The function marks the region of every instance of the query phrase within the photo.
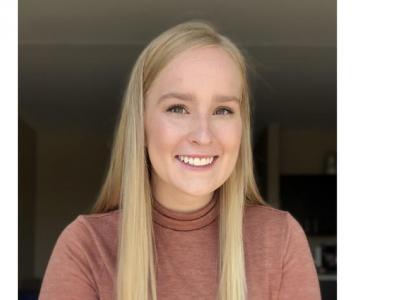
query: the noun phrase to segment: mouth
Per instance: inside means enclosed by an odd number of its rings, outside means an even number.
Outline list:
[[[180,164],[182,166],[187,169],[192,170],[208,170],[212,168],[215,164],[219,157],[220,156],[194,156],[176,155],[175,158]]]

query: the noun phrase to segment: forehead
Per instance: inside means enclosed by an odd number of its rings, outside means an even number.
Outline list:
[[[151,86],[149,90],[159,94],[171,90],[177,90],[181,92],[209,93],[211,92],[225,94],[231,94],[239,97],[241,93],[242,81],[242,76],[238,65],[224,49],[216,46],[206,46],[208,47],[193,48],[185,51],[179,54],[167,64],[165,68],[160,72]]]

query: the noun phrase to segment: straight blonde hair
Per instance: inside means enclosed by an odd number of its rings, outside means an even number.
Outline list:
[[[211,24],[201,21],[193,21],[180,24],[166,31],[153,40],[142,52],[134,65],[124,97],[119,123],[115,135],[109,169],[98,199],[93,209],[94,214],[119,209],[121,210],[116,287],[116,296],[118,300],[157,300],[155,266],[157,262],[152,216],[153,197],[150,182],[150,161],[145,147],[144,124],[145,95],[158,74],[173,58],[184,51],[195,47],[214,46],[220,47],[228,53],[241,70],[243,84],[241,101],[242,137],[237,163],[228,180],[216,191],[220,206],[219,235],[220,239],[218,300],[245,300],[247,292],[243,238],[243,217],[245,204],[264,204],[257,187],[253,171],[253,160],[251,148],[251,111],[246,63],[241,51],[226,37],[218,33]]]

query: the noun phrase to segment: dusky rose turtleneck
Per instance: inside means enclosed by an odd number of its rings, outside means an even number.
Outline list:
[[[244,220],[244,242],[248,300],[317,300],[321,299],[318,278],[305,234],[298,222],[287,212],[262,205],[246,205]],[[209,203],[201,209],[188,213],[171,211],[156,200],[153,204],[153,219],[156,248],[157,295],[159,300],[170,299],[216,299],[218,285],[219,237],[218,227],[219,219],[219,204],[214,196]],[[115,299],[116,260],[118,240],[118,224],[121,213],[117,210],[109,213],[86,215],[81,215],[65,228],[58,239],[51,256],[43,281],[39,299],[44,300],[55,299],[64,300],[74,300]]]

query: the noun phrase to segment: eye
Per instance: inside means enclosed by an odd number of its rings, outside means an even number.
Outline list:
[[[186,110],[186,108],[182,105],[172,105],[174,106],[170,106],[167,110],[167,112],[171,112],[180,114],[182,110]]]
[[[187,114],[187,108],[183,105],[171,105],[166,111],[168,112],[180,114]],[[230,115],[234,113],[230,108],[225,107],[221,107],[216,110],[216,114],[219,115]],[[186,112],[186,113],[184,112],[185,110]]]
[[[233,111],[231,109],[224,107],[217,109],[217,113],[218,112],[222,111],[222,115],[228,115],[233,114]]]

